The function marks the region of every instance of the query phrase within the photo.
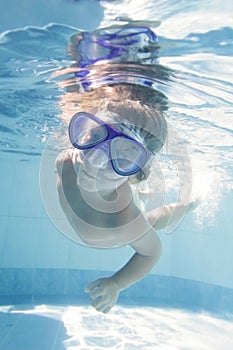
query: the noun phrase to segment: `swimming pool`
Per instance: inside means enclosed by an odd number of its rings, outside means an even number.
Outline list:
[[[1,90],[0,109],[1,157],[0,246],[0,349],[75,349],[177,349],[231,349],[233,344],[232,336],[233,292],[233,234],[231,226],[233,175],[232,168],[233,149],[232,142],[232,71],[231,62],[232,42],[231,1],[223,3],[217,0],[210,2],[142,1],[67,1],[63,0],[37,1],[32,9],[26,0],[19,9],[14,0],[6,2],[0,1],[1,12],[6,14],[0,24]],[[49,219],[42,203],[39,183],[40,161],[48,140],[60,125],[59,112],[59,101],[63,91],[50,76],[53,71],[70,65],[70,59],[67,55],[67,45],[71,37],[78,29],[93,30],[100,25],[109,25],[114,18],[121,15],[140,20],[158,20],[162,23],[155,29],[161,45],[159,63],[175,71],[174,79],[158,87],[169,99],[168,121],[187,144],[193,169],[193,193],[202,195],[202,202],[195,212],[186,215],[182,222],[170,236],[160,231],[163,248],[162,257],[150,275],[124,292],[120,297],[118,304],[108,316],[99,314],[88,306],[88,299],[83,290],[87,283],[100,276],[107,275],[123,264],[132,251],[128,248],[101,251],[76,244],[60,233]],[[167,175],[166,184],[172,195],[173,179]],[[90,15],[91,8],[96,16]]]

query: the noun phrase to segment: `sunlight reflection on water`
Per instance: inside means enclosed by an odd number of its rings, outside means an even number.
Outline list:
[[[165,309],[159,308],[146,307],[142,308],[136,307],[127,308],[118,306],[108,315],[104,315],[97,312],[89,307],[83,306],[51,306],[41,305],[33,309],[23,310],[22,306],[19,310],[1,308],[1,315],[5,315],[5,318],[1,317],[2,331],[2,338],[4,342],[6,331],[4,334],[5,326],[8,321],[6,317],[10,315],[24,314],[26,316],[20,318],[16,318],[17,322],[13,324],[14,331],[11,335],[11,345],[14,345],[14,341],[17,337],[17,327],[27,323],[27,315],[34,315],[41,316],[40,321],[42,325],[43,320],[60,320],[66,331],[66,335],[63,344],[64,348],[55,341],[61,337],[58,333],[54,334],[54,348],[58,349],[63,348],[69,350],[73,350],[77,349],[82,350],[90,349],[99,350],[105,348],[111,349],[126,350],[136,349],[147,350],[157,349],[166,350],[220,350],[231,350],[233,346],[233,341],[232,337],[233,329],[233,324],[226,320],[216,318],[209,314],[193,313],[189,311],[166,308]],[[32,328],[31,330],[20,337],[25,337],[29,343],[31,340],[37,341],[38,331]],[[40,330],[40,323],[36,325]],[[47,333],[51,332],[48,326]],[[60,332],[63,327],[60,326]],[[46,331],[44,336],[46,339]]]

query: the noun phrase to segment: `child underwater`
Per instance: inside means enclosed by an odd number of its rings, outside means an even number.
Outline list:
[[[69,145],[59,153],[56,160],[57,188],[60,205],[67,220],[80,241],[87,246],[97,248],[109,248],[129,245],[135,251],[129,261],[118,271],[111,276],[98,279],[87,286],[85,290],[89,295],[91,305],[100,312],[107,313],[116,303],[120,292],[141,279],[150,272],[160,258],[162,247],[157,231],[180,219],[186,211],[194,209],[198,202],[178,202],[148,210],[136,199],[140,197],[140,185],[148,180],[154,160],[167,142],[168,128],[164,113],[167,109],[167,98],[162,92],[154,89],[148,79],[142,84],[141,79],[134,76],[140,76],[143,62],[145,69],[155,73],[164,80],[168,79],[168,71],[157,64],[157,55],[158,43],[156,35],[146,26],[137,27],[134,22],[123,26],[116,26],[90,33],[82,32],[72,38],[69,52],[77,60],[71,71],[75,72],[75,83],[66,83],[66,92],[61,99],[61,107],[69,135]],[[103,50],[108,50],[109,55],[103,54]],[[142,53],[146,55],[142,60]]]

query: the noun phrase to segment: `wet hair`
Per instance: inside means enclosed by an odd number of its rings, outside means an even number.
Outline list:
[[[125,83],[115,84],[99,86],[98,88],[82,93],[74,94],[75,98],[76,111],[86,111],[100,116],[104,121],[117,123],[118,128],[127,133],[127,129],[130,135],[134,135],[136,139],[143,143],[149,150],[155,153],[161,150],[165,142],[167,133],[167,125],[164,114],[168,107],[167,103],[167,99],[164,94],[147,86]]]
[[[159,152],[162,148],[165,142],[167,133],[167,125],[164,116],[159,113],[156,108],[146,106],[142,106],[139,102],[127,100],[116,103],[112,102],[107,105],[107,109],[111,113],[114,120],[118,123],[118,127],[124,132],[127,133],[127,129],[130,133],[132,137],[133,135],[138,141],[142,142],[147,149],[154,153]]]
[[[111,123],[122,131],[140,141],[149,150],[155,153],[161,150],[166,141],[167,133],[167,124],[165,118],[165,113],[168,108],[168,101],[166,97],[163,93],[152,88],[151,87],[128,83],[124,83],[101,85],[86,91],[80,91],[80,85],[75,83],[69,87],[61,102],[61,109],[64,105],[68,107],[62,117],[64,122],[68,125],[70,120],[74,113],[85,111],[96,115],[105,121]],[[130,177],[134,177],[133,181],[139,182],[147,178],[149,173],[147,168],[141,170],[136,174]]]

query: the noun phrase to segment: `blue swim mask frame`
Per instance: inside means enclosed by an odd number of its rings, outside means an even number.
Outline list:
[[[103,121],[95,115],[85,112],[77,112],[72,118],[69,124],[69,138],[73,147],[74,147],[82,151],[87,151],[94,148],[97,149],[101,148],[106,153],[114,171],[121,176],[127,176],[135,174],[143,168],[149,159],[155,155],[151,151],[144,147],[144,145],[133,138],[118,130]]]

